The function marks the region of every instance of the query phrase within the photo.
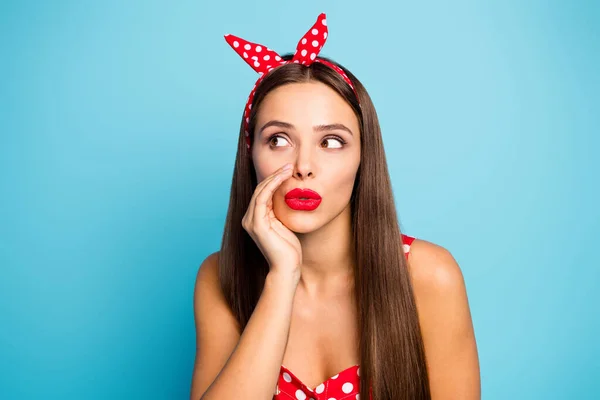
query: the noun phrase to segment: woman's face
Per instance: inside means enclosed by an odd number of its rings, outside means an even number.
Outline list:
[[[349,204],[356,175],[360,162],[360,141],[359,122],[352,109],[334,90],[319,82],[286,84],[273,90],[263,99],[258,111],[252,146],[252,156],[258,183],[288,162],[294,166],[292,176],[281,184],[273,196],[273,207],[276,217],[289,229],[298,233],[307,233],[318,229],[349,209]],[[285,202],[285,195],[294,188],[309,189],[316,191],[322,199],[318,207],[310,211],[302,211],[294,209]]]

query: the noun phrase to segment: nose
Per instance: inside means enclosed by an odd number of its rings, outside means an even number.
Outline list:
[[[303,164],[302,165],[296,164],[296,169],[295,167],[294,175],[299,179],[305,179],[314,175],[312,170],[310,166]]]
[[[297,159],[296,159],[294,171],[294,176],[299,179],[303,179],[312,178],[314,175],[314,161],[313,159],[314,155],[309,148],[305,148],[299,150]]]
[[[296,170],[295,174],[299,179],[303,179],[307,177],[312,177],[313,174],[312,171],[304,172],[297,170]]]

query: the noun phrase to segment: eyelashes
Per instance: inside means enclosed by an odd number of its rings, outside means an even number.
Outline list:
[[[331,135],[324,137],[322,141],[325,141],[331,139],[339,141],[341,143],[341,147],[339,148],[343,148],[347,143],[345,140],[338,136],[334,135]],[[273,139],[276,138],[281,138],[287,141],[289,140],[284,136],[280,134],[276,133],[269,136],[266,143],[270,144]],[[274,147],[281,147],[279,146],[271,146]]]

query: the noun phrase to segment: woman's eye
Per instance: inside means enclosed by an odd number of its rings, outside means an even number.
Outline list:
[[[342,139],[333,137],[323,139],[322,145],[324,142],[325,144],[322,148],[342,148],[345,143]],[[289,141],[283,136],[277,134],[269,137],[269,144],[273,147],[285,147],[287,141],[289,145]]]
[[[285,140],[287,143],[287,139],[286,139],[282,136],[278,135],[274,135],[269,139],[269,143],[275,147],[282,147],[277,145],[281,140]],[[275,145],[274,143],[275,140]]]
[[[333,146],[327,146],[327,148],[342,148],[344,143],[343,142],[341,139],[333,138],[325,138],[323,142],[321,143],[326,143],[329,141],[331,141],[333,143],[337,143],[337,145]]]

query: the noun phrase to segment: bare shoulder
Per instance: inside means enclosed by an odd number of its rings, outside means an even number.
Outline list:
[[[478,354],[464,278],[461,269],[450,251],[439,245],[423,240],[415,239],[410,247],[409,266],[426,356],[432,394],[432,398],[441,399],[480,399],[480,380]]]
[[[229,326],[236,321],[233,313],[230,309],[222,292],[219,277],[219,251],[208,255],[201,264],[197,272],[194,293],[194,308],[196,320],[196,324],[210,323],[211,325],[215,323],[225,323]]]
[[[470,322],[465,283],[461,269],[450,251],[441,246],[425,240],[415,239],[411,245],[409,258],[409,269],[422,330],[426,340],[429,333],[448,328],[442,324],[460,322],[454,317],[458,314],[462,315],[463,329],[467,329]],[[448,316],[453,316],[449,320]]]
[[[214,252],[207,256],[201,264],[197,272],[193,298],[193,304],[196,333],[196,354],[192,378],[190,398],[195,399],[200,398],[216,377],[233,351],[239,340],[240,336],[237,320],[228,305],[222,292],[219,280],[219,252]]]
[[[219,250],[208,255],[203,261],[199,267],[196,275],[196,279],[195,296],[199,295],[198,290],[199,288],[211,290],[212,285],[218,284],[218,275],[219,269],[218,265],[219,261]]]
[[[457,295],[465,289],[464,279],[461,269],[450,251],[443,247],[434,243],[420,239],[415,239],[411,245],[409,259],[409,270],[413,281],[414,289],[418,295],[450,296]]]

